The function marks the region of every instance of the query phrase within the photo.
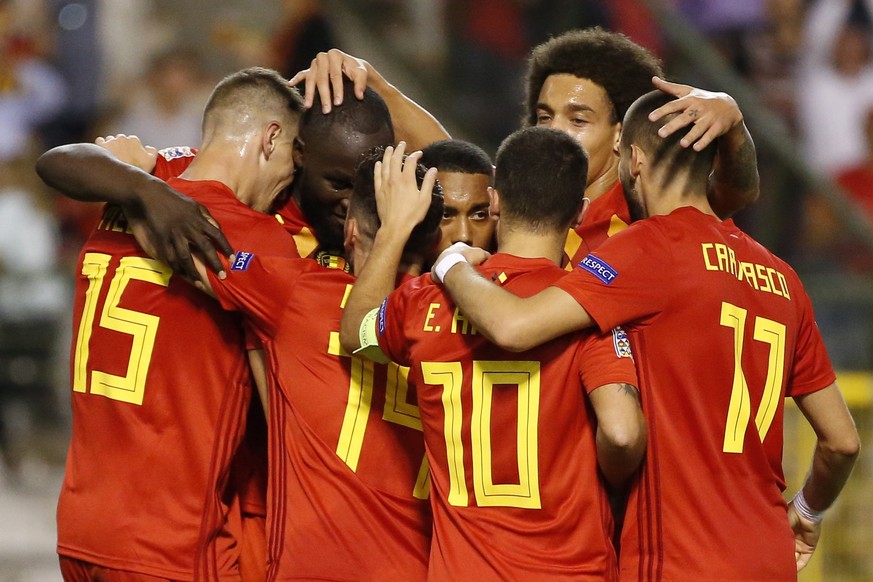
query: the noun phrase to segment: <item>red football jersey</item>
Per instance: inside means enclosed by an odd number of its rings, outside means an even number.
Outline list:
[[[396,366],[382,366],[350,356],[340,348],[338,331],[344,303],[354,279],[342,270],[343,260],[336,261],[336,268],[325,267],[310,259],[284,260],[253,255],[228,272],[227,280],[210,279],[224,306],[241,311],[259,335],[266,353],[270,380],[270,470],[268,532],[269,544],[268,579],[373,580],[424,580],[431,530],[427,498],[429,482],[418,408],[407,388],[405,371]]]
[[[631,493],[621,545],[622,580],[796,580],[794,546],[782,493],[783,397],[806,394],[827,387],[836,380],[815,322],[810,300],[794,270],[734,226],[687,206],[670,214],[641,221],[607,242],[556,285],[577,298],[602,329],[634,322],[629,330],[640,375],[643,408],[648,418],[648,447],[643,477]]]
[[[603,336],[588,332],[568,335],[524,353],[511,353],[496,347],[480,336],[456,308],[447,294],[426,275],[403,285],[383,303],[378,319],[380,348],[397,363],[410,366],[409,381],[417,392],[431,472],[434,536],[429,569],[429,580],[553,580],[558,579],[615,580],[618,568],[611,542],[612,518],[598,472],[595,443],[596,420],[583,393],[612,382],[637,385],[634,363],[621,329]],[[569,274],[548,259],[525,259],[497,253],[483,265],[484,273],[518,295],[530,296]]]
[[[626,229],[630,221],[630,214],[620,181],[616,183],[612,188],[592,202],[582,223],[574,229],[570,230],[565,246],[563,264],[568,271],[590,252],[594,250],[616,233]]]
[[[58,509],[58,553],[107,567],[178,580],[235,578],[237,548],[223,527],[227,509],[223,497],[229,463],[240,439],[251,390],[240,319],[178,277],[164,264],[149,258],[137,246],[119,209],[108,206],[103,218],[86,243],[80,257],[76,283],[71,358],[73,431]],[[169,185],[205,205],[221,221],[232,244],[283,255],[293,252],[292,243],[272,217],[250,210],[219,182],[191,182],[175,179]]]

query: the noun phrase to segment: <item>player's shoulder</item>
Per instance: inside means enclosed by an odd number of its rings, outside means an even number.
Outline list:
[[[444,291],[432,278],[429,272],[420,276],[403,278],[389,297],[392,297],[395,303],[401,301],[405,304],[411,306],[419,303],[430,302],[444,298],[448,301],[450,301],[449,297]]]

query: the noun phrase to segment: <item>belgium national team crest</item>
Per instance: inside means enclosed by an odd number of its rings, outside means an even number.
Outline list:
[[[341,270],[347,273],[351,272],[349,263],[344,257],[324,251],[317,251],[313,258],[322,266],[331,269]]]

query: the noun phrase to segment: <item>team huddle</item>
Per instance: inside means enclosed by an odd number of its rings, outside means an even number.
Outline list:
[[[729,217],[759,197],[754,145],[731,97],[666,81],[654,56],[620,34],[590,28],[563,34],[533,49],[528,61],[526,125],[503,140],[494,160],[473,144],[451,139],[440,123],[361,60],[333,49],[289,81],[270,70],[250,67],[219,82],[204,109],[202,144],[156,152],[125,136],[56,148],[43,155],[36,169],[48,184],[73,198],[106,203],[102,219],[82,249],[76,282],[71,360],[73,431],[58,508],[58,550],[62,575],[68,581],[445,580],[793,581],[814,553],[823,516],[849,477],[860,447],[853,420],[841,397],[809,300],[795,271],[737,228]],[[818,438],[807,481],[788,503],[782,470],[783,400],[792,396]]]

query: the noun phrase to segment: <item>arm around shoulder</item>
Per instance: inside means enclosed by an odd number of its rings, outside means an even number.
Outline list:
[[[58,146],[49,150],[41,155],[36,164],[36,172],[47,185],[68,197],[85,202],[106,202],[128,207],[137,204],[137,193],[160,181],[141,169],[121,161],[103,147],[89,143],[77,143]]]
[[[531,297],[521,298],[502,288],[485,278],[471,265],[465,262],[460,262],[447,271],[443,284],[460,310],[488,340],[504,349],[516,352],[525,351],[557,337],[593,325],[592,319],[573,297],[561,289],[550,287]]]

